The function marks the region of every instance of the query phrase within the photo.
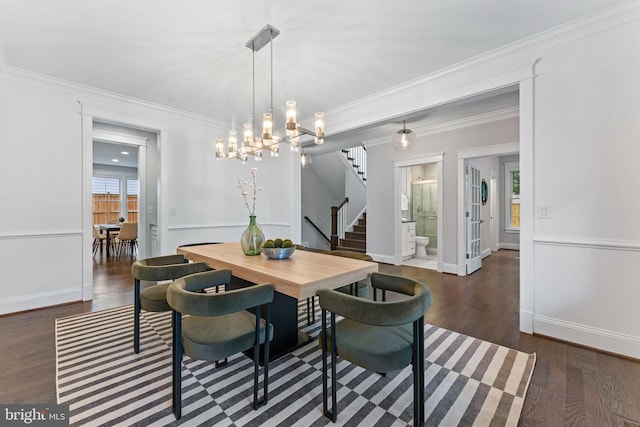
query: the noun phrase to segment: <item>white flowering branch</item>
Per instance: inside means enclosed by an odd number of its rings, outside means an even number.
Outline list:
[[[257,168],[252,168],[251,172],[252,174],[252,182],[248,183],[247,181],[241,182],[238,177],[238,186],[244,199],[246,208],[248,209],[250,216],[255,216],[255,212],[257,197],[257,192],[262,191],[262,187],[258,187],[256,182],[257,172]],[[252,194],[252,198],[251,209],[249,206],[249,202],[247,198],[249,194],[248,188],[251,188]]]

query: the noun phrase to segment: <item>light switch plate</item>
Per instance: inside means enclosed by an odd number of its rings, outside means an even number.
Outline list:
[[[550,210],[550,205],[544,204],[546,205],[539,205],[539,207],[538,214],[539,218],[549,218],[551,217]]]

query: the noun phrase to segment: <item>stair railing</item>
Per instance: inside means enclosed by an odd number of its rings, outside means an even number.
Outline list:
[[[347,214],[345,209],[348,205],[349,200],[346,196],[339,206],[331,206],[331,241],[330,239],[331,250],[337,249],[340,239],[344,239],[347,226],[346,222],[347,220]]]
[[[345,155],[347,159],[351,164],[355,171],[362,180],[362,181],[366,183],[367,177],[367,156],[366,147],[362,145],[358,145],[360,146],[351,147],[347,149],[343,149],[342,151]]]
[[[308,222],[309,222],[312,227],[317,230],[324,239],[329,243],[331,243],[331,242],[330,238],[326,236],[322,230],[307,216],[304,216],[304,219]]]

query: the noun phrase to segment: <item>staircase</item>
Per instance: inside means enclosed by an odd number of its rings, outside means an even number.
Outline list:
[[[366,211],[358,220],[357,224],[353,226],[353,231],[349,232],[345,232],[345,237],[339,240],[338,250],[344,250],[363,253],[366,253]]]
[[[366,148],[363,146],[357,146],[346,149],[341,150],[345,155],[347,160],[351,165],[358,176],[366,183],[367,177],[366,178],[367,167],[367,157]]]

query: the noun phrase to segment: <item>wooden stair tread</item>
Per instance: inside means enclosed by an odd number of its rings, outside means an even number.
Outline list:
[[[345,246],[339,246],[341,245],[337,246],[337,250],[342,250],[361,253],[366,253],[366,251],[365,249],[349,247]]]
[[[354,240],[358,240],[365,241],[366,239],[366,232],[357,232],[353,231],[355,232],[345,232],[345,238],[347,239]]]

